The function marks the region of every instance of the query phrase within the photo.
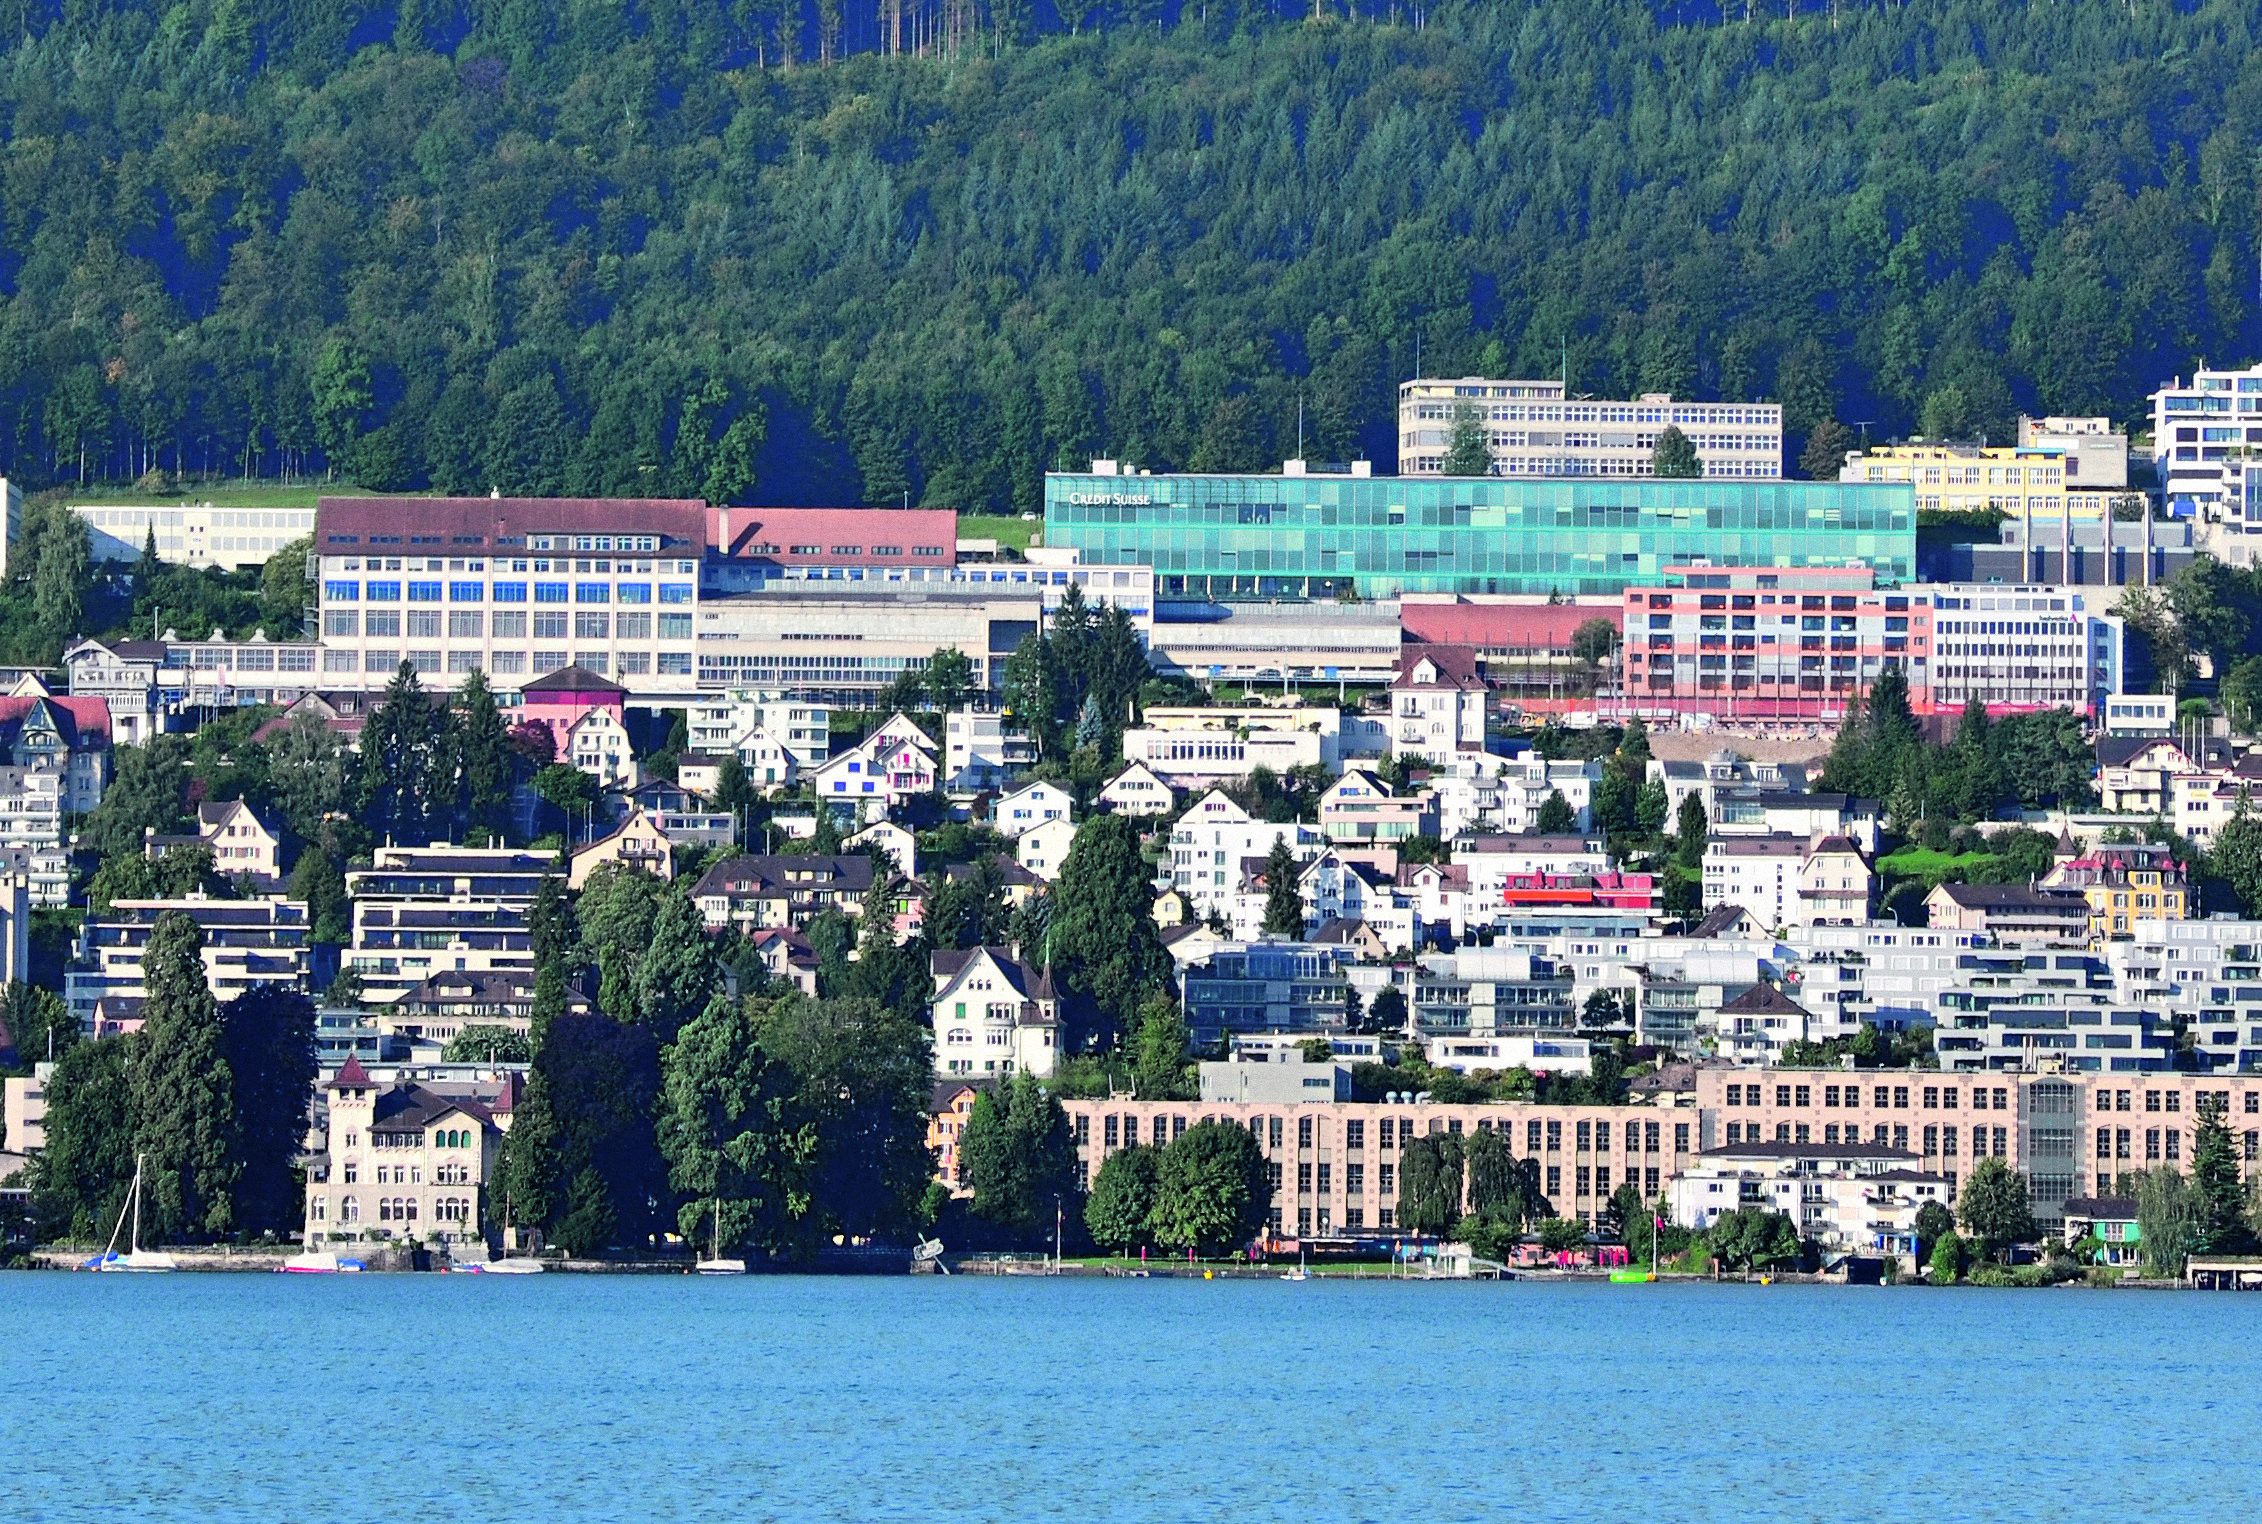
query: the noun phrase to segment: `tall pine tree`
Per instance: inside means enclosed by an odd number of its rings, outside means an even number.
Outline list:
[[[164,1237],[219,1237],[237,1229],[236,1190],[243,1173],[242,1133],[225,1030],[202,963],[203,933],[193,920],[177,911],[159,916],[144,950],[146,1052],[135,1082],[136,1147],[144,1155],[144,1228]]]

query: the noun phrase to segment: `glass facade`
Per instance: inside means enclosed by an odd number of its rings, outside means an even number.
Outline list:
[[[1689,562],[1758,567],[1869,566],[1881,583],[1911,580],[1915,564],[1914,491],[1909,485],[1787,481],[1558,481],[1517,479],[1237,475],[1118,476],[1051,474],[1046,477],[1045,545],[1078,550],[1085,564],[1142,564],[1154,568],[1157,598],[1391,597],[1403,592],[1615,594]]]

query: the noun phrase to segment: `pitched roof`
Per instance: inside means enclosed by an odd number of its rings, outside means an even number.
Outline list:
[[[2070,916],[2087,916],[2087,901],[2077,892],[2044,890],[2022,885],[1990,885],[1943,883],[1936,890],[1961,908],[1975,910],[2055,910]]]
[[[2138,1214],[2138,1201],[2134,1198],[2108,1197],[2070,1197],[2064,1203],[2065,1216],[2112,1221],[2134,1221]]]
[[[2127,737],[2106,735],[2096,741],[2096,754],[2099,764],[2106,767],[2123,766],[2148,749],[2157,746],[2167,747],[2182,757],[2182,748],[2174,741],[2166,737],[2152,736]]]
[[[521,685],[520,693],[573,692],[627,694],[628,689],[580,665],[570,665]]]
[[[1402,646],[1397,673],[1390,685],[1394,688],[1446,688],[1465,691],[1484,689],[1487,685],[1477,669],[1475,649],[1465,646],[1416,644]],[[1435,680],[1428,682],[1418,681],[1415,676],[1416,669],[1426,659],[1435,670]]]
[[[1050,1001],[1056,997],[1049,967],[1043,970],[1035,969],[1020,957],[1017,948],[1011,946],[985,945],[977,948],[961,950],[938,949],[931,952],[931,970],[937,981],[938,992],[960,976],[977,958],[985,955],[1016,993],[1028,1001]]]
[[[873,880],[873,859],[859,854],[821,855],[768,854],[734,857],[710,866],[692,891],[694,897],[760,894],[813,887],[822,882],[834,889],[859,894],[870,888]],[[821,870],[830,876],[828,880],[794,879],[789,875]]]
[[[1752,986],[1731,1000],[1725,1002],[1718,1008],[1721,1014],[1745,1015],[1792,1014],[1807,1016],[1809,1012],[1773,986],[1761,983]]]
[[[316,536],[317,548],[365,542],[373,536],[400,537],[405,532],[426,538],[443,537],[450,547],[518,544],[530,533],[600,534],[651,533],[663,536],[663,550],[706,545],[706,504],[696,499],[492,497],[425,497],[323,497],[318,500]]]
[[[1693,938],[1715,938],[1725,935],[1741,922],[1755,924],[1749,912],[1739,905],[1724,903],[1715,906],[1686,934]]]
[[[349,1056],[330,1082],[332,1088],[343,1086],[364,1086],[372,1083],[369,1075],[359,1062],[357,1057]]]

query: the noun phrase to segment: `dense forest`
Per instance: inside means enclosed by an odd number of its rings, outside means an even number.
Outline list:
[[[1104,452],[1156,467],[1259,467],[1287,453],[1392,460],[1394,382],[1411,373],[1568,373],[1576,391],[1779,398],[1798,433],[1821,419],[2002,433],[2020,408],[2133,415],[2160,377],[2257,353],[2257,143],[2262,140],[2261,12],[2232,0],[1917,0],[1904,4],[1538,0],[1528,5],[1027,0],[417,0],[357,5],[339,0],[23,0],[0,82],[0,464],[26,483],[323,472],[378,488],[705,495],[714,500],[1034,507],[1042,468]]]

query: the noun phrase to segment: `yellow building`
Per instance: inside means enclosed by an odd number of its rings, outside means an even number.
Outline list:
[[[1839,479],[1846,482],[1913,484],[1918,508],[1968,512],[1994,508],[2037,525],[2063,522],[2070,509],[2075,521],[2099,522],[2119,492],[2103,486],[2069,484],[2065,452],[2050,446],[1986,446],[1957,443],[1916,442],[1882,445],[1849,454]]]
[[[2061,857],[2039,887],[2079,891],[2089,906],[2090,935],[2097,941],[2131,935],[2140,922],[2181,920],[2187,917],[2190,895],[2183,865],[2175,861],[2165,847],[2143,844],[2101,845],[2073,858]]]

